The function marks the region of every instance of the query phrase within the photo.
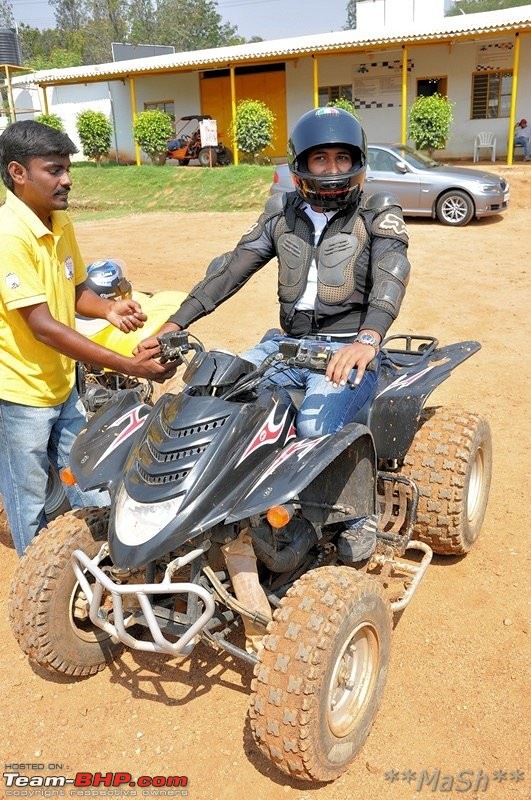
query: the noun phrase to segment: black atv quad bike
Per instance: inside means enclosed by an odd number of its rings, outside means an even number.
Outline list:
[[[185,658],[200,643],[254,665],[250,711],[251,728],[258,747],[282,771],[303,781],[332,781],[346,770],[368,735],[381,700],[389,664],[393,614],[407,606],[435,553],[466,554],[479,534],[487,502],[491,473],[491,441],[488,423],[475,413],[423,405],[432,391],[481,346],[471,341],[440,347],[434,337],[392,337],[385,341],[377,394],[353,422],[335,434],[300,439],[294,427],[296,401],[272,386],[266,375],[294,364],[323,371],[331,353],[326,341],[284,342],[278,357],[269,359],[259,368],[223,350],[207,352],[184,331],[161,337],[164,357],[185,359],[184,391],[165,395],[151,408],[133,391],[119,392],[93,416],[71,451],[71,469],[81,488],[108,487],[113,501],[110,508],[72,511],[53,521],[32,543],[16,570],[10,595],[10,618],[16,639],[32,661],[48,670],[82,678],[100,671],[126,647]],[[337,542],[346,520],[363,517],[377,523],[377,548],[367,560],[354,564],[339,563]]]

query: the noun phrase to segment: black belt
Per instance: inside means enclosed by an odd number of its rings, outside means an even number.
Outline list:
[[[322,341],[340,342],[346,344],[350,344],[354,342],[358,334],[357,333],[346,334],[342,335],[338,333],[329,333],[322,332],[318,333],[314,333],[303,336],[302,339],[306,339]]]

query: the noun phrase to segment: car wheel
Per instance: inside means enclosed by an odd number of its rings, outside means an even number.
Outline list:
[[[438,200],[436,207],[436,215],[439,221],[444,224],[454,226],[463,226],[469,223],[474,215],[475,210],[473,201],[467,193],[459,190],[452,190],[444,193]]]

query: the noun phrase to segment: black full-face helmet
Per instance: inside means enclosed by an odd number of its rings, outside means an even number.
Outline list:
[[[120,299],[131,298],[132,294],[132,288],[131,284],[125,277],[119,264],[114,261],[108,260],[101,260],[91,263],[87,268],[87,278],[84,284],[92,289],[95,293],[104,298],[111,298]]]
[[[359,121],[349,111],[331,106],[327,106],[314,109],[304,114],[295,125],[288,142],[288,160],[289,168],[294,177],[296,191],[310,205],[331,210],[357,207],[360,201],[367,160],[367,148],[365,134]],[[352,169],[348,172],[331,175],[316,175],[308,171],[308,155],[315,147],[342,146],[350,151],[352,159]]]

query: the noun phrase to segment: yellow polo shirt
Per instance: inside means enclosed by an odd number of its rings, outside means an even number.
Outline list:
[[[75,361],[36,340],[17,309],[46,302],[53,317],[71,328],[75,328],[75,287],[86,279],[86,269],[79,250],[69,215],[63,211],[52,211],[52,233],[30,209],[11,192],[7,190],[5,203],[0,210],[0,398],[27,406],[48,407],[65,402],[75,382]]]

